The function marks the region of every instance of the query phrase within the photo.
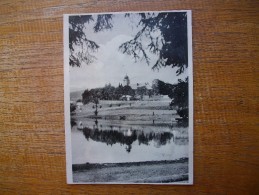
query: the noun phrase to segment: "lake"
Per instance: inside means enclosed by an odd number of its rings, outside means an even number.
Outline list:
[[[95,163],[108,163],[131,162],[151,161],[168,160],[173,160],[185,157],[188,157],[188,128],[180,125],[158,124],[155,125],[151,124],[128,124],[118,121],[117,124],[113,122],[111,126],[110,121],[87,119],[82,121],[83,129],[78,129],[76,125],[72,127],[71,139],[72,143],[72,164]]]

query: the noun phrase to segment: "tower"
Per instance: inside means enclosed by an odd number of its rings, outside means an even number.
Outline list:
[[[124,86],[129,86],[130,85],[130,81],[128,76],[126,75],[124,78],[123,82]]]

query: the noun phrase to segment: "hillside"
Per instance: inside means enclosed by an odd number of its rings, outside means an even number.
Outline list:
[[[71,101],[75,101],[79,99],[82,99],[82,93],[85,91],[83,90],[79,90],[81,91],[70,92],[70,99]]]

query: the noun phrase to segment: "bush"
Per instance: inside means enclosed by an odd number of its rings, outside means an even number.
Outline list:
[[[76,105],[74,104],[70,104],[70,111],[71,113],[75,111],[76,109]]]
[[[188,119],[189,109],[187,108],[180,108],[178,109],[177,110],[177,114],[184,119]]]

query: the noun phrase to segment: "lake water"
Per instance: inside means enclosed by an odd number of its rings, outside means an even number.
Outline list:
[[[76,125],[72,127],[71,139],[72,143],[72,164],[95,163],[107,163],[132,162],[166,160],[173,160],[185,157],[188,157],[188,128],[180,125],[164,124],[126,124],[119,121],[117,123],[101,120],[97,121],[89,119],[82,122],[83,129],[78,129]]]

